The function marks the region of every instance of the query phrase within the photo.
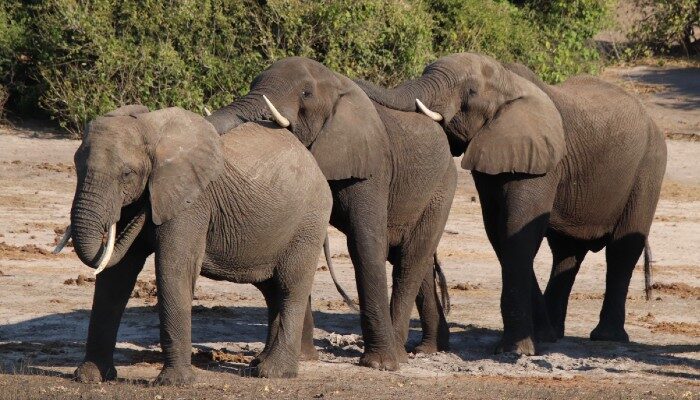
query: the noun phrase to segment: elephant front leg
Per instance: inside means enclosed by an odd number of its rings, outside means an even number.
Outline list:
[[[80,382],[99,382],[117,379],[117,372],[114,366],[113,359],[118,329],[122,316],[138,275],[142,269],[146,258],[145,251],[131,251],[118,264],[103,271],[97,276],[88,332],[84,361],[79,365],[74,373],[75,379]]]
[[[550,276],[545,292],[545,296],[547,311],[556,336],[563,339],[565,331],[565,321],[567,312],[569,296],[577,274],[587,252],[586,248],[575,240],[554,233],[547,236],[553,257],[553,264]]]
[[[191,383],[196,379],[191,366],[191,306],[196,278],[200,269],[204,254],[206,234],[196,232],[206,232],[206,228],[199,230],[195,223],[181,221],[182,226],[187,226],[187,229],[177,229],[178,223],[172,220],[161,225],[157,231],[158,248],[156,254],[156,277],[158,292],[158,303],[160,322],[160,342],[164,357],[163,368],[153,384],[160,385],[183,385]],[[178,234],[174,232],[188,232],[188,235]]]
[[[353,233],[348,236],[348,247],[351,259],[354,265],[361,312],[361,323],[364,345],[364,352],[360,359],[360,365],[372,368],[386,370],[399,370],[399,359],[396,353],[396,344],[390,316],[386,278],[386,232],[379,233],[367,226],[360,226]]]
[[[547,175],[536,177],[517,174],[487,175],[474,171],[473,175],[482,205],[482,212],[488,237],[495,251],[501,265],[502,277],[501,310],[504,328],[503,337],[495,349],[495,353],[510,352],[525,355],[534,355],[536,351],[534,338],[535,323],[539,323],[541,328],[548,323],[543,299],[535,278],[533,262],[547,229],[556,191],[556,175]]]

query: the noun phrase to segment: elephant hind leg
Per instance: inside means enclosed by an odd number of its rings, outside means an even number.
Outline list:
[[[426,274],[421,285],[416,301],[416,305],[421,319],[422,337],[421,341],[414,349],[414,353],[432,353],[449,350],[449,328],[445,316],[443,306],[440,302],[435,283],[434,272],[431,268]]]
[[[587,252],[585,244],[578,240],[566,237],[557,233],[550,233],[547,238],[553,255],[553,264],[550,276],[545,292],[545,300],[550,321],[554,329],[557,338],[563,338],[565,331],[565,322],[569,298],[574,281]]]
[[[626,299],[633,270],[644,249],[648,236],[658,200],[663,173],[663,169],[658,169],[651,171],[642,171],[634,185],[625,210],[613,233],[611,238],[606,246],[606,289],[598,326],[591,333],[591,340],[605,340],[627,342],[629,338],[624,328]],[[657,165],[653,155],[648,155],[641,165]]]
[[[591,340],[599,340],[623,342],[629,342],[629,337],[624,328],[626,298],[631,277],[636,263],[643,251],[646,237],[640,234],[630,234],[609,243],[606,248],[606,260],[607,266],[605,295],[598,325],[591,333]]]
[[[317,349],[315,348],[313,339],[314,323],[311,305],[311,296],[309,296],[306,309],[302,334],[301,353],[301,360],[308,361],[313,361],[318,360],[319,357]]]
[[[264,281],[254,285],[262,292],[266,303],[268,315],[268,328],[265,346],[262,352],[255,357],[251,364],[253,366],[258,364],[267,357],[271,344],[272,338],[277,337],[279,324],[280,295],[275,283],[272,279]]]
[[[449,349],[449,331],[443,307],[440,303],[434,278],[435,264],[435,254],[447,220],[454,195],[456,180],[456,172],[452,169],[448,169],[440,187],[434,194],[407,240],[401,247],[399,262],[394,266],[393,285],[391,300],[391,316],[398,347],[403,347],[407,341],[411,311],[415,302],[420,316],[422,328],[422,341],[413,351],[417,352],[428,352],[445,351]]]
[[[311,322],[311,330],[313,321],[305,321],[306,317],[310,317],[310,294],[317,261],[322,245],[324,235],[314,233],[325,233],[326,221],[318,221],[314,216],[310,223],[301,225],[305,228],[297,234],[290,247],[280,259],[273,277],[268,281],[258,285],[265,296],[269,309],[269,319],[268,334],[265,349],[251,364],[251,374],[261,377],[276,378],[287,378],[297,376],[299,359],[302,346],[302,336],[305,323]],[[313,341],[312,330],[310,340]]]

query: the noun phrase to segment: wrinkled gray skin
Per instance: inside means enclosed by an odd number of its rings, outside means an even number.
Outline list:
[[[362,329],[365,348],[359,364],[373,368],[395,370],[407,359],[404,346],[408,333],[410,314],[415,300],[423,321],[423,340],[416,350],[430,352],[447,348],[448,330],[442,310],[439,306],[433,275],[433,258],[448,215],[456,184],[456,173],[447,142],[438,124],[421,115],[396,111],[373,104],[355,83],[312,60],[295,57],[277,61],[255,79],[248,94],[230,105],[215,112],[208,119],[222,134],[243,121],[271,119],[271,115],[261,95],[266,95],[283,117],[290,122],[289,130],[311,151],[329,182],[334,199],[331,224],[347,235],[347,244],[354,267],[360,302]],[[390,304],[387,296],[385,264],[388,259],[393,265],[393,287]]]
[[[606,248],[607,270],[605,296],[598,326],[590,333],[593,340],[628,341],[624,326],[626,294],[635,264],[644,249],[658,199],[666,162],[666,148],[663,136],[637,100],[617,87],[590,76],[575,77],[555,87],[545,84],[523,65],[503,65],[488,57],[476,54],[462,53],[444,57],[427,67],[421,77],[389,90],[364,82],[358,82],[373,100],[392,108],[407,111],[416,110],[416,99],[420,99],[429,109],[444,116],[441,124],[448,137],[453,155],[463,155],[462,167],[472,171],[481,202],[485,229],[502,267],[503,290],[500,301],[505,333],[496,351],[512,351],[522,354],[535,354],[534,337],[542,341],[564,336],[564,324],[568,299],[575,277],[586,253]],[[533,260],[545,235],[553,252],[554,264],[545,294],[546,308],[533,272]]]
[[[78,181],[71,213],[72,235],[76,252],[84,263],[94,268],[107,230],[113,223],[117,222],[117,242],[108,268],[97,276],[84,362],[75,370],[76,379],[86,382],[116,379],[113,357],[119,321],[147,256],[155,252],[161,346],[164,354],[164,365],[156,384],[187,384],[195,379],[191,367],[191,304],[196,277],[200,274],[212,279],[253,284],[263,292],[269,311],[268,337],[264,350],[251,364],[251,374],[266,377],[291,377],[297,374],[299,355],[314,359],[316,353],[308,331],[302,336],[303,320],[310,317],[309,298],[315,268],[329,219],[332,199],[325,179],[314,160],[288,131],[256,124],[246,124],[221,137],[203,117],[176,107],[152,112],[140,106],[126,106],[92,122],[75,156]]]

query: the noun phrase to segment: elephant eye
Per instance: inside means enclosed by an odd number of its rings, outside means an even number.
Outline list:
[[[134,171],[130,168],[126,167],[122,170],[122,177],[125,178],[129,177]]]
[[[312,96],[312,92],[307,90],[303,90],[301,93],[301,94],[303,98],[308,98]]]

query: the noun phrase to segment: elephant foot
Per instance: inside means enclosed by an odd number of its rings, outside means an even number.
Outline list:
[[[290,361],[285,363],[279,362],[273,362],[269,357],[262,360],[254,359],[241,373],[242,376],[250,377],[271,378],[293,378],[298,376],[298,363],[294,361]]]
[[[505,339],[502,339],[495,349],[494,354],[509,353],[514,353],[520,355],[532,356],[536,355],[535,345],[531,337],[529,337],[516,341],[509,341]]]
[[[554,325],[553,328],[553,332],[556,339],[562,339],[564,336],[565,330],[565,326],[562,324],[558,325]]]
[[[421,343],[416,346],[413,351],[416,354],[430,354],[439,352],[450,351],[449,337],[445,338],[439,338],[438,340],[432,339],[423,339]]]
[[[319,358],[319,354],[316,348],[311,344],[312,345],[302,346],[302,347],[300,355],[300,360],[305,361],[317,361]]]
[[[605,341],[620,342],[625,343],[629,342],[629,337],[623,327],[615,328],[609,327],[599,323],[597,327],[591,332],[590,337],[591,341]]]
[[[97,363],[90,361],[85,361],[77,367],[74,373],[74,378],[77,382],[86,383],[99,383],[99,382],[115,380],[117,377],[117,372],[114,366],[110,364],[100,367]]]
[[[194,383],[195,379],[195,374],[191,366],[177,368],[171,367],[164,367],[156,378],[153,383],[154,386],[185,386]]]
[[[359,365],[362,366],[380,370],[394,371],[399,370],[399,359],[394,352],[384,351],[366,351],[360,358]],[[406,354],[404,349],[403,353]]]
[[[561,336],[559,336],[551,326],[547,325],[540,327],[536,327],[535,334],[535,340],[540,343],[544,342],[553,343],[557,341],[558,339],[563,337],[563,326],[561,332]]]

